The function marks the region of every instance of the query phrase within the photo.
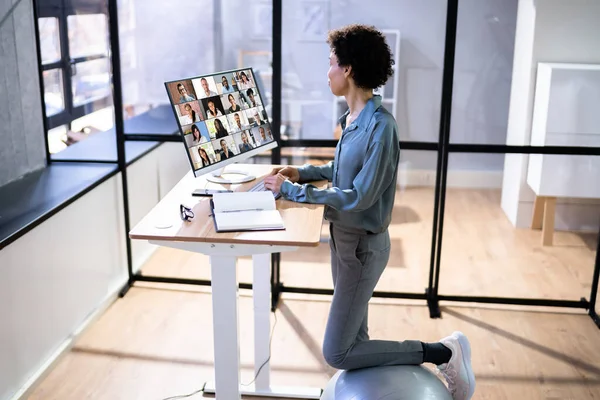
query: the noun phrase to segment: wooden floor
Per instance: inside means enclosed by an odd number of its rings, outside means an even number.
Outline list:
[[[124,399],[157,400],[198,390],[213,374],[211,297],[208,288],[170,285],[137,284],[126,297],[115,302],[106,313],[85,332],[72,349],[50,372],[28,399],[35,400]],[[370,308],[370,333],[373,338],[435,341],[456,329],[464,331],[472,342],[474,367],[478,384],[475,399],[600,399],[600,331],[583,310],[546,309],[495,305],[443,303],[443,319],[430,319],[423,303],[403,300],[373,299]],[[552,298],[578,300],[581,296],[589,299],[597,235],[556,232],[554,247],[541,247],[540,231],[513,229],[500,208],[500,192],[493,190],[448,190],[440,287],[441,294]],[[323,387],[334,372],[325,363],[320,352],[329,303],[329,297],[286,294],[278,310],[272,345],[272,382],[277,385],[302,385]],[[429,189],[411,189],[398,194],[392,225],[393,251],[389,265],[377,290],[424,293],[429,267],[434,192]],[[328,244],[324,243],[316,249],[283,255],[282,276],[286,286],[330,287]],[[201,278],[211,278],[207,256],[160,248],[144,268],[143,273]],[[252,293],[241,290],[239,307],[241,338],[242,381],[249,382],[253,377]],[[239,280],[249,282],[251,278],[250,258],[238,262]],[[328,236],[324,225],[323,238]]]

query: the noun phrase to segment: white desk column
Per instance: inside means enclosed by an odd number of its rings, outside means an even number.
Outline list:
[[[263,363],[269,358],[270,352],[270,330],[271,326],[270,317],[270,264],[271,254],[253,254],[253,283],[254,317],[255,351],[254,357],[255,371],[255,376]],[[257,391],[268,391],[270,388],[270,360],[263,367],[255,382],[255,387]]]
[[[212,285],[213,325],[216,399],[229,400],[241,399],[239,390],[240,376],[240,364],[238,332],[238,284],[236,266],[237,259],[235,255],[229,256],[220,256],[210,255]]]

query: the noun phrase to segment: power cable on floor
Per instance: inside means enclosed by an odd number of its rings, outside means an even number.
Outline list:
[[[269,342],[269,356],[261,366],[256,373],[253,380],[247,384],[242,384],[242,386],[248,386],[254,383],[264,366],[270,361],[271,357],[271,346],[275,328],[277,324],[277,316],[274,310],[273,313],[275,320],[272,329]],[[174,400],[188,398],[204,391],[205,387],[204,385],[202,388],[195,391],[191,393],[183,395],[177,395],[168,397],[161,400]]]

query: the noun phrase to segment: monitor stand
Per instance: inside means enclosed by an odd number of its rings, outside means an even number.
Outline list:
[[[244,171],[232,169],[219,168],[221,169],[216,170],[211,173],[206,175],[206,180],[213,183],[226,184],[238,184],[252,181],[257,178],[253,175],[251,175]]]

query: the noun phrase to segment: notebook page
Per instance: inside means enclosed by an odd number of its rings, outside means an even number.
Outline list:
[[[260,191],[258,192],[243,192],[221,193],[216,193],[213,195],[214,211],[217,213],[231,211],[256,210],[276,210],[275,200],[273,194],[269,191]]]
[[[278,210],[269,210],[267,211],[253,211],[227,212],[215,214],[215,219],[219,230],[236,230],[259,229],[276,229],[284,227],[283,220]]]

